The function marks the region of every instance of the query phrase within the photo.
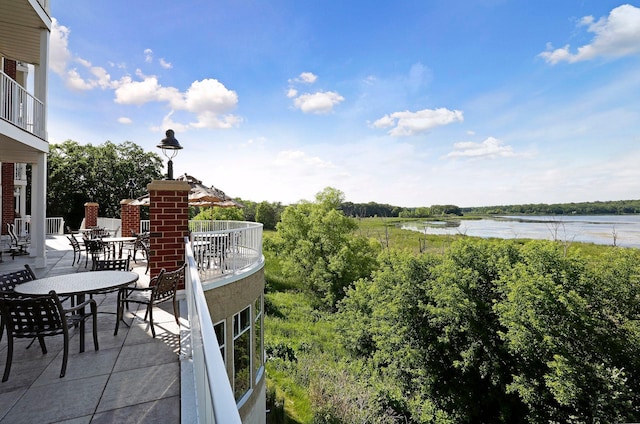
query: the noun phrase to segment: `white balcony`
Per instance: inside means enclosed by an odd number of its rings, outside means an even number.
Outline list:
[[[46,133],[44,125],[44,104],[39,100],[29,93],[19,84],[0,70],[0,118],[42,139],[45,139]]]

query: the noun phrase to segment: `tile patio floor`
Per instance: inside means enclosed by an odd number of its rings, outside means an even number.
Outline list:
[[[134,319],[135,305],[125,317],[125,321],[131,324],[130,328],[121,324],[118,335],[114,337],[115,314],[98,314],[99,350],[94,352],[91,331],[91,323],[87,322],[85,353],[78,353],[78,335],[72,329],[66,377],[59,378],[62,361],[62,336],[45,338],[48,353],[44,356],[37,342],[26,350],[29,340],[15,340],[14,356],[8,381],[0,384],[0,423],[66,423],[70,424],[93,423],[180,423],[180,335],[168,302],[164,308],[154,310],[156,338],[152,338],[148,322],[143,322],[144,310]],[[47,238],[48,267],[35,270],[32,257],[24,256],[13,259],[5,253],[0,264],[0,273],[11,272],[22,268],[29,262],[38,277],[85,271],[84,264],[72,266],[73,253],[65,236]],[[94,296],[99,303],[98,311],[116,311],[116,293]],[[146,263],[139,260],[134,269],[140,276],[139,285],[148,284],[149,276],[145,275]],[[4,369],[6,358],[6,335],[0,342],[0,376]]]

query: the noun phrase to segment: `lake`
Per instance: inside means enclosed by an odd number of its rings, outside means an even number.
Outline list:
[[[403,229],[413,230],[428,234],[450,235],[463,234],[476,237],[509,239],[520,238],[571,241],[613,245],[615,240],[616,246],[640,248],[640,215],[576,215],[574,216],[499,216],[474,220],[462,220],[453,222],[437,221],[422,221],[408,222],[401,225]]]

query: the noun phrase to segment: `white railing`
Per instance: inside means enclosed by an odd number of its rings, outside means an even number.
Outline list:
[[[45,138],[44,117],[44,104],[32,95],[18,83],[0,70],[0,118],[9,122],[43,139]]]
[[[262,223],[235,221],[190,221],[189,226],[191,233],[191,240],[194,257],[202,281],[210,281],[218,278],[240,273],[260,261],[262,257]]]
[[[46,235],[60,235],[64,234],[64,219],[61,217],[46,217]],[[30,233],[31,217],[28,215],[23,217],[17,218],[14,219],[15,229],[16,235],[20,237],[27,237]]]
[[[190,244],[186,242],[186,260],[188,267],[185,273],[185,292],[188,308],[188,315],[190,330],[190,349],[188,353],[193,364],[197,418],[197,423],[209,423],[240,424],[241,422],[234,396],[217,340],[200,279],[196,262]]]

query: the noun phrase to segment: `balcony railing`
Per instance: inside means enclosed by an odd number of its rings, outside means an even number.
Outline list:
[[[43,139],[45,138],[44,114],[44,104],[39,100],[29,93],[19,84],[0,70],[0,118],[13,124],[34,135]]]
[[[262,254],[262,224],[253,222],[233,221],[190,221],[189,226],[191,230],[191,240],[194,257],[202,281],[209,281],[228,276],[240,274],[261,260]]]
[[[229,379],[216,336],[199,275],[198,269],[190,244],[186,242],[186,260],[188,267],[185,277],[185,294],[188,307],[188,315],[190,330],[190,348],[187,353],[193,366],[194,387],[196,402],[197,418],[192,422],[203,423],[219,423],[240,424],[241,420]],[[182,384],[187,383],[183,380]]]
[[[45,230],[47,235],[60,235],[64,234],[64,219],[60,217],[46,217],[46,226]],[[15,229],[16,235],[23,237],[27,237],[30,233],[31,217],[28,215],[23,217],[14,219]]]

